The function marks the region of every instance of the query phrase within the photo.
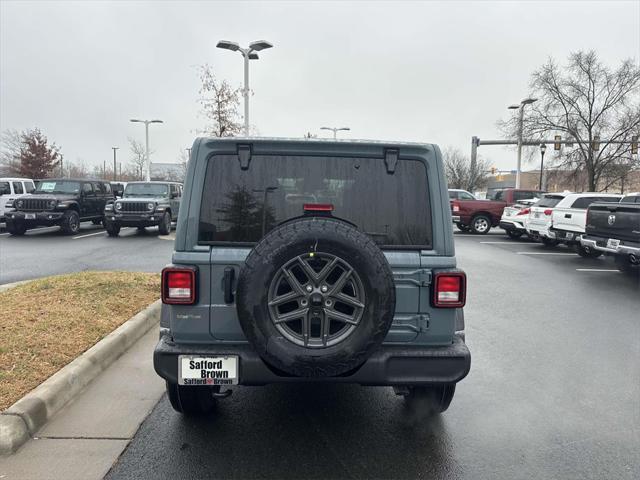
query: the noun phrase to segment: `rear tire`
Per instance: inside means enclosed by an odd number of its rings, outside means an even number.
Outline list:
[[[469,226],[466,225],[461,223],[456,223],[457,228],[461,231],[464,232],[468,232],[469,230]]]
[[[558,240],[545,237],[540,237],[540,240],[545,247],[553,247],[558,245],[559,244]]]
[[[15,236],[20,236],[24,235],[27,229],[25,224],[21,222],[6,221],[6,228],[10,235]]]
[[[103,223],[102,219],[93,219],[92,222],[93,225],[101,225]]]
[[[74,210],[69,210],[64,213],[62,220],[61,227],[63,233],[67,235],[71,235],[76,234],[80,231],[80,218],[78,213]]]
[[[477,215],[472,219],[470,227],[472,232],[475,234],[479,234],[483,235],[488,233],[490,230],[492,225],[491,220],[488,216],[484,215]]]
[[[430,416],[445,412],[448,408],[453,398],[455,391],[456,384],[442,384],[444,385],[422,386],[417,386],[409,387],[409,394],[405,395],[405,401],[408,407],[414,412],[421,415]]]
[[[519,231],[515,230],[507,230],[506,233],[508,237],[515,240],[515,239],[519,239],[523,234],[524,232]]]
[[[604,252],[579,244],[576,247],[577,254],[584,258],[596,258],[600,257],[603,253]]]
[[[172,407],[175,411],[187,415],[205,415],[210,413],[216,405],[216,401],[212,394],[220,390],[220,386],[184,386],[166,381],[166,392]]]
[[[629,260],[628,255],[615,255],[614,260],[616,267],[620,272],[627,274],[636,275],[634,276],[640,277],[640,266],[635,267]]]
[[[162,235],[169,235],[171,231],[171,216],[169,212],[165,212],[163,215],[161,222],[159,225],[159,233]]]

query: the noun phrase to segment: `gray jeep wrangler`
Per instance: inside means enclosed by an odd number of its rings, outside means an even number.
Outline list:
[[[167,182],[151,181],[149,182],[129,182],[126,186],[121,198],[106,205],[104,213],[104,226],[109,236],[117,237],[122,227],[136,227],[140,230],[153,226],[158,226],[160,235],[168,235],[171,230],[172,221],[177,220],[182,194],[182,184],[174,182]]]
[[[436,145],[421,144],[241,138],[199,138],[194,143],[186,177],[185,202],[179,213],[173,263],[163,270],[160,339],[154,353],[154,370],[166,380],[167,395],[174,409],[187,415],[210,412],[218,398],[232,393],[221,386],[268,384],[278,382],[346,382],[374,386],[391,386],[413,406],[435,414],[447,410],[458,383],[470,370],[470,354],[464,336],[465,273],[457,269],[447,188],[440,151]]]

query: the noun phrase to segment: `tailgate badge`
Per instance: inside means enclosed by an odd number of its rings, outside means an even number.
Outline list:
[[[616,217],[617,216],[613,215],[614,214],[608,216],[608,223],[609,225],[613,225],[615,223]]]

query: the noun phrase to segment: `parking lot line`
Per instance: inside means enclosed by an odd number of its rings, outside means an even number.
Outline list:
[[[616,269],[599,269],[581,268],[577,268],[576,271],[585,272],[611,272],[620,273],[620,271]]]
[[[529,246],[532,245],[540,245],[537,243],[533,242],[529,243],[525,243],[510,241],[483,241],[478,243],[483,244],[505,244],[516,245],[520,246],[525,245]]]
[[[516,252],[517,254],[522,255],[547,255],[566,256],[576,256],[579,254],[575,253],[574,253],[552,252]]]
[[[97,232],[83,235],[72,237],[73,240],[80,239],[96,235],[104,234],[107,232],[105,231],[99,231],[101,232]]]

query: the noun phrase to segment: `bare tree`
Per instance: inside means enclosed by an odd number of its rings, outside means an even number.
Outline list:
[[[200,67],[200,75],[201,85],[199,102],[202,108],[202,114],[207,118],[210,123],[206,128],[206,133],[216,137],[228,137],[238,135],[242,130],[241,116],[239,111],[241,91],[240,87],[234,88],[225,80],[220,81],[216,77],[210,65],[206,64]]]
[[[134,178],[138,179],[142,179],[145,170],[146,162],[146,151],[144,145],[140,142],[132,138],[128,138],[130,153],[131,153],[130,162],[130,167],[134,172]]]
[[[489,162],[483,158],[479,157],[474,165],[471,164],[470,158],[465,155],[458,149],[451,147],[447,147],[443,152],[444,166],[449,188],[462,189],[472,192],[477,189],[483,187],[487,184],[488,178]]]
[[[22,142],[21,133],[16,130],[7,129],[0,134],[0,175],[3,176],[15,175],[19,172],[20,158],[20,153],[22,146]]]
[[[65,161],[64,172],[62,172],[61,176],[65,176],[65,173],[68,178],[89,178],[89,171],[83,160],[81,159],[75,162]]]
[[[532,75],[531,86],[538,101],[530,106],[526,113],[523,128],[524,136],[533,139],[547,137],[556,133],[576,141],[573,149],[565,148],[557,160],[560,167],[586,172],[588,189],[594,192],[600,183],[614,174],[621,178],[631,170],[638,167],[638,158],[631,155],[630,137],[638,134],[640,127],[640,68],[630,59],[625,61],[614,71],[599,61],[595,52],[579,52],[570,55],[568,63],[565,67],[560,67],[551,59]],[[499,127],[511,138],[515,137],[518,128],[516,118],[498,123]],[[626,143],[616,144],[611,141],[622,141]]]

